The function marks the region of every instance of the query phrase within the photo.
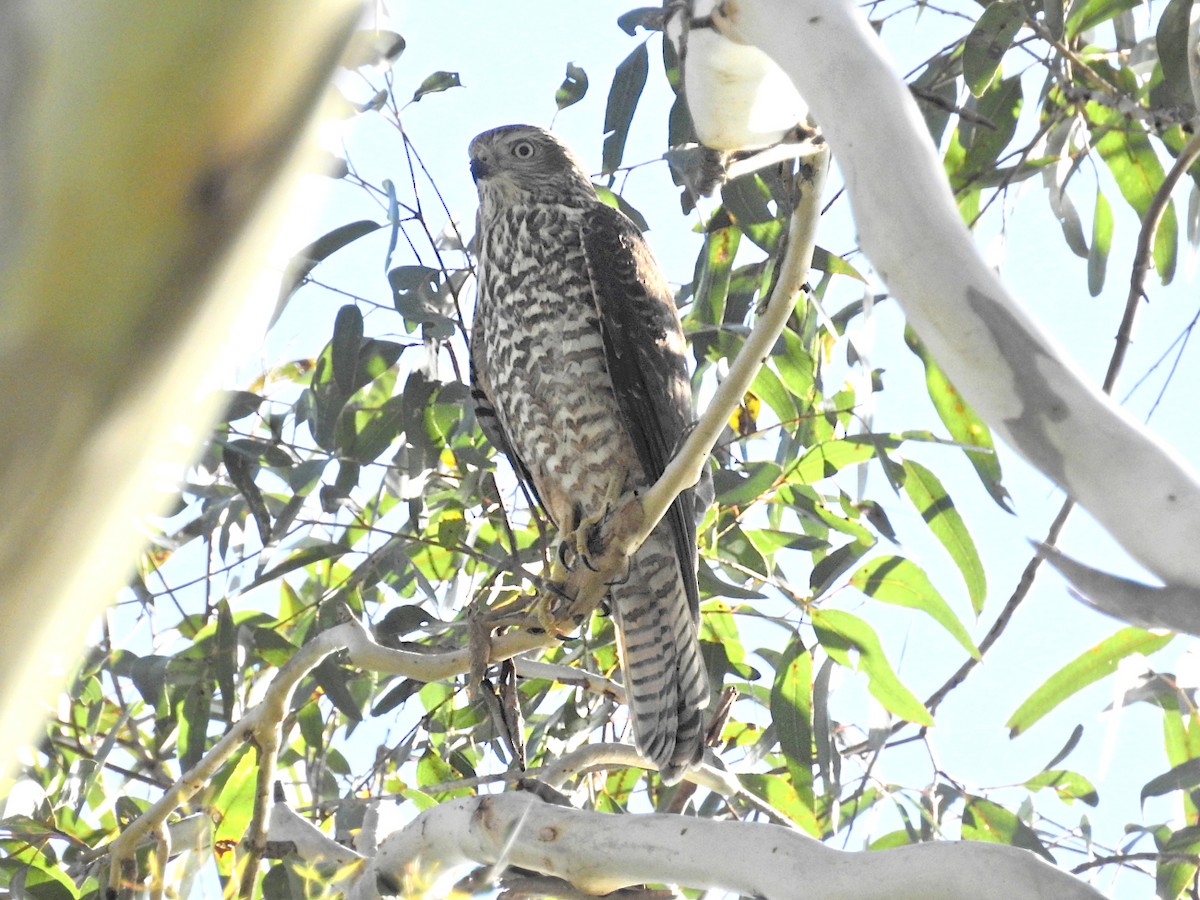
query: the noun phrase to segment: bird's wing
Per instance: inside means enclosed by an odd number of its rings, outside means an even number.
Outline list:
[[[649,483],[656,481],[675,452],[691,421],[691,392],[687,373],[683,333],[669,286],[638,229],[622,212],[599,203],[585,214],[582,230],[582,242],[598,313],[610,379],[620,412]],[[696,580],[697,542],[692,489],[682,492],[666,513],[692,613],[698,617],[698,590]]]
[[[515,451],[498,414],[485,362],[486,334],[482,317],[477,312],[473,325],[470,343],[470,392],[475,415],[485,436],[495,449],[503,453],[509,460],[518,478],[525,486],[534,502],[542,505],[530,473],[524,462]]]

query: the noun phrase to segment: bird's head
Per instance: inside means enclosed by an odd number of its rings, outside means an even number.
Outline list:
[[[471,141],[469,149],[471,173],[476,183],[482,205],[485,209],[494,203],[500,206],[516,203],[555,203],[573,205],[595,202],[596,195],[589,178],[570,149],[551,133],[541,128],[525,125],[510,125],[483,132]]]

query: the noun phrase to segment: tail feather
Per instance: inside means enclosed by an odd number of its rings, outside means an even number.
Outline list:
[[[657,765],[665,783],[674,783],[701,756],[704,725],[702,711],[708,704],[708,682],[698,640],[698,623],[690,609],[678,560],[668,527],[660,525],[632,559],[629,578],[612,592],[622,666],[631,712],[635,742],[640,752]]]

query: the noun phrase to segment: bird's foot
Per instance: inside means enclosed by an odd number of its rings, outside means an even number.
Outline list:
[[[603,555],[607,549],[603,533],[605,524],[615,509],[619,508],[624,500],[623,479],[614,478],[609,482],[599,511],[580,517],[572,531],[562,533],[558,550],[558,560],[569,573],[579,564],[594,572],[599,570],[590,560]]]

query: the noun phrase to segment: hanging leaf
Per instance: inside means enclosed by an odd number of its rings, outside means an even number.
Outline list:
[[[362,29],[354,34],[340,61],[340,65],[346,68],[353,69],[366,66],[389,65],[402,54],[406,46],[405,39],[399,34],[392,31],[373,29]]]
[[[1023,102],[1021,75],[1014,75],[995,84],[980,97],[970,97],[964,107],[970,115],[963,118],[959,127],[960,140],[966,150],[965,167],[971,173],[990,170],[1012,139]]]
[[[806,833],[817,839],[825,837],[824,830],[815,813],[788,779],[778,775],[753,773],[739,775],[739,780],[750,792],[766,801],[774,809],[778,810],[787,816]]]
[[[981,612],[986,598],[986,576],[974,542],[960,514],[939,480],[929,469],[911,460],[904,460],[904,490],[934,535],[948,552],[962,575],[973,608],[977,614]]]
[[[1154,43],[1162,73],[1162,81],[1151,88],[1150,101],[1154,108],[1177,108],[1184,119],[1190,119],[1196,111],[1188,65],[1188,49],[1189,19],[1193,4],[1192,0],[1169,0],[1162,12],[1158,22]]]
[[[1048,197],[1052,212],[1059,223],[1068,247],[1074,254],[1082,258],[1088,258],[1089,252],[1087,244],[1083,234],[1082,222],[1073,201],[1060,185],[1051,188],[1048,193]]]
[[[1111,207],[1102,191],[1098,186],[1096,196],[1091,247],[1089,251],[1087,271],[1089,294],[1094,297],[1099,295],[1103,288],[1105,279],[1107,262],[1111,246],[1114,222]]]
[[[649,230],[649,225],[641,213],[620,195],[605,186],[593,184],[595,190],[599,199],[606,204],[621,211],[638,227],[640,231],[645,232]]]
[[[1024,701],[1006,723],[1012,738],[1023,733],[1033,724],[1079,690],[1116,671],[1119,661],[1133,654],[1150,654],[1167,645],[1173,638],[1172,634],[1159,635],[1135,627],[1127,627],[1089,649],[1053,674]]]
[[[242,750],[235,766],[222,787],[212,808],[220,817],[214,836],[215,841],[227,840],[235,843],[243,838],[248,828],[254,809],[258,768],[255,754],[247,748]]]
[[[1064,36],[1072,41],[1083,32],[1112,19],[1127,10],[1133,9],[1140,5],[1143,0],[1076,0],[1071,4],[1071,8],[1064,25]]]
[[[1065,802],[1070,803],[1077,800],[1095,808],[1099,802],[1099,796],[1092,782],[1080,774],[1072,771],[1054,769],[1044,771],[1025,782],[1025,787],[1032,791],[1050,788]]]
[[[411,102],[418,102],[425,96],[433,93],[437,93],[462,86],[458,72],[437,71],[426,78],[414,93],[413,97]]]
[[[951,634],[973,658],[980,659],[980,653],[965,628],[942,597],[936,590],[923,570],[909,560],[896,556],[881,556],[866,562],[851,576],[850,584],[869,596],[881,601],[919,610],[926,613]]]
[[[387,217],[390,228],[389,241],[384,261],[384,270],[388,271],[391,266],[392,257],[398,243],[400,228],[399,204],[394,183],[389,179],[384,179],[381,184],[387,195],[388,206],[387,211]]]
[[[1022,3],[1011,0],[998,0],[986,7],[964,42],[962,54],[962,64],[964,79],[969,89],[977,98],[983,94],[999,69],[1003,55],[1012,47],[1016,33],[1024,22],[1025,9]]]
[[[982,797],[968,796],[962,816],[962,835],[964,839],[1006,844],[1032,851],[1053,864],[1055,860],[1034,831],[1012,812]]]
[[[954,440],[962,445],[964,452],[989,495],[1002,508],[1009,512],[1013,512],[1008,491],[1003,485],[1001,468],[990,430],[945,375],[914,331],[907,326],[904,335],[906,344],[921,361],[925,370],[927,392],[941,420]]]
[[[631,122],[648,75],[648,46],[643,42],[631,52],[627,58],[620,63],[615,71],[607,102],[604,128],[605,136],[602,155],[602,170],[605,175],[611,175],[620,167]]]
[[[868,677],[868,690],[888,711],[908,721],[928,726],[933,724],[933,720],[923,705],[900,680],[886,658],[876,633],[864,620],[844,611],[828,609],[815,609],[812,614],[812,625],[822,646],[834,660],[845,667],[862,671]],[[858,658],[856,666],[850,652],[857,651]]]
[[[278,319],[286,305],[287,301],[318,264],[338,250],[358,239],[383,227],[379,223],[369,220],[360,220],[334,229],[298,252],[288,264],[281,281],[280,293],[270,321],[272,325]]]
[[[805,452],[791,473],[793,479],[805,484],[811,484],[832,476],[845,467],[864,462],[876,456],[879,448],[894,449],[900,445],[901,439],[893,435],[874,434],[870,435],[858,435],[848,438],[824,442]]]
[[[568,61],[566,68],[566,74],[564,80],[556,92],[555,97],[556,106],[560,111],[580,101],[586,94],[589,84],[585,70]]]
[[[736,227],[730,225],[710,230],[705,237],[705,242],[697,261],[695,280],[695,303],[692,314],[701,322],[712,325],[724,323],[726,306],[732,274],[732,264],[740,243],[741,233]],[[697,349],[698,356],[702,358],[703,354]]]
[[[1144,785],[1141,791],[1140,799],[1143,804],[1150,797],[1163,795],[1178,790],[1189,790],[1200,785],[1200,758],[1188,760],[1173,767],[1168,771],[1152,779]]]
[[[812,669],[812,655],[794,635],[776,668],[770,695],[770,712],[779,737],[780,748],[788,762],[793,784],[811,807],[812,801],[812,772],[815,761],[813,740],[812,707],[813,674]]]
[[[331,344],[331,360],[333,383],[342,394],[348,397],[354,390],[354,376],[358,366],[359,351],[362,344],[364,325],[362,315],[356,305],[348,304],[340,308],[336,317]]]
[[[1117,111],[1090,101],[1087,105],[1088,115],[1100,135],[1093,145],[1109,168],[1124,198],[1140,217],[1144,219],[1165,177],[1163,168],[1143,126]],[[1163,284],[1169,283],[1174,273],[1178,240],[1178,227],[1173,202],[1167,204],[1156,233],[1152,258]]]

